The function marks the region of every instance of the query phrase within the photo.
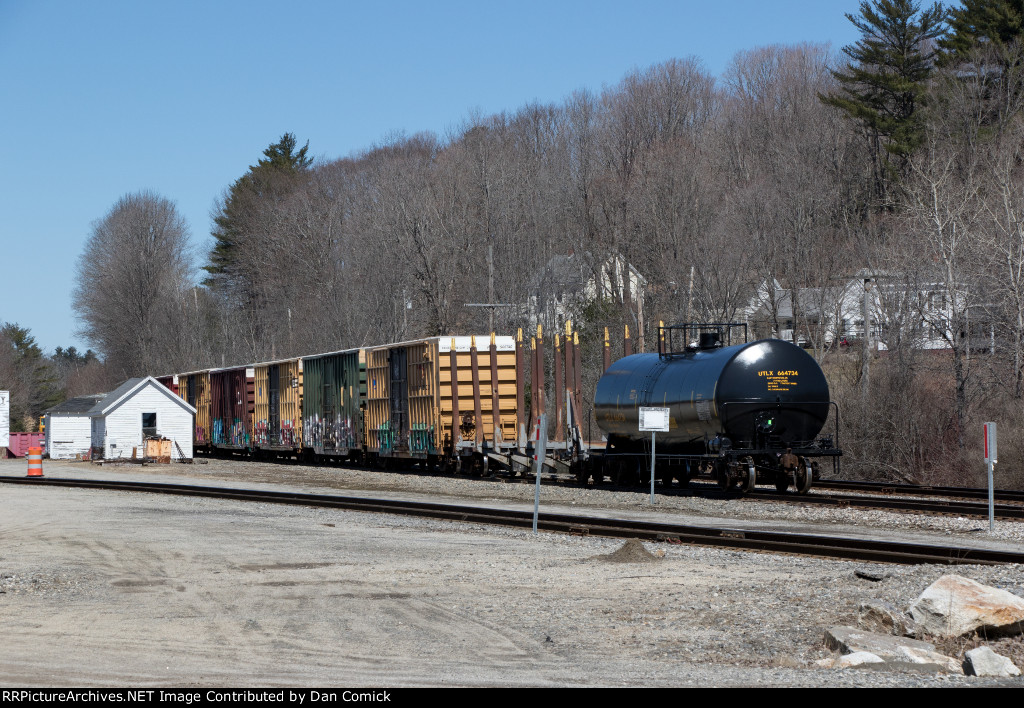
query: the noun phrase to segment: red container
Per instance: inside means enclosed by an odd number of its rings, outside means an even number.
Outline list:
[[[179,395],[179,379],[178,375],[170,375],[166,376],[156,377],[156,380],[170,390],[176,395]]]
[[[28,449],[32,447],[45,448],[45,433],[39,432],[13,432],[8,436],[10,437],[8,448],[11,454],[17,458],[23,457],[28,454]]]

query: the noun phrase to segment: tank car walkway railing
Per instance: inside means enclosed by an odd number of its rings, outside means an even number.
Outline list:
[[[1024,563],[1024,553],[987,548],[937,545],[821,535],[708,526],[698,526],[576,515],[544,513],[540,515],[538,528],[550,532],[623,538],[637,538],[649,541],[729,548],[733,549],[901,564],[989,564]],[[231,488],[159,483],[0,476],[0,483],[25,484],[41,487],[69,487],[142,492],[330,508],[418,516],[439,519],[527,528],[532,525],[532,513],[528,511],[465,506],[440,503]]]

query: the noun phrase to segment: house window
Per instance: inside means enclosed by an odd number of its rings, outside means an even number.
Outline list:
[[[143,438],[152,437],[156,437],[157,433],[157,414],[154,412],[150,413],[142,413],[142,428]]]

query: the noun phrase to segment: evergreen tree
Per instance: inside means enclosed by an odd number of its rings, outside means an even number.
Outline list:
[[[1024,35],[1024,0],[962,0],[962,7],[949,9],[949,34],[940,40],[939,44],[945,51],[944,62],[949,63],[965,61],[969,59],[970,52],[981,45],[991,46],[1001,56],[1005,55],[1007,48]]]
[[[10,424],[12,433],[36,429],[36,421],[43,411],[64,399],[54,370],[28,329],[13,323],[5,323],[0,329],[0,388],[11,392]]]
[[[862,37],[856,44],[847,46],[842,50],[851,60],[844,69],[832,72],[839,83],[840,92],[820,97],[822,101],[843,111],[863,128],[871,144],[875,170],[876,189],[882,196],[894,169],[898,168],[920,143],[922,135],[921,111],[928,80],[933,70],[937,51],[933,42],[943,34],[946,11],[938,2],[923,12],[919,3],[908,0],[862,0],[859,15],[847,14],[847,18],[861,31]]]
[[[308,170],[313,161],[308,155],[308,140],[304,147],[296,151],[297,142],[293,133],[285,133],[277,143],[272,144],[262,152],[264,157],[233,184],[214,218],[215,227],[212,232],[216,242],[209,255],[209,264],[203,268],[211,275],[203,283],[208,286],[235,275],[234,266],[237,260],[237,250],[247,241],[247,224],[261,207],[261,202],[270,195],[290,189],[293,177]]]

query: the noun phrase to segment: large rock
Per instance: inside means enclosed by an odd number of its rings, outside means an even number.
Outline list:
[[[1004,677],[1012,677],[1021,675],[1021,672],[1009,658],[999,655],[988,647],[982,646],[968,651],[963,665],[964,671],[967,675]]]
[[[986,636],[1024,633],[1024,599],[1003,590],[982,585],[970,579],[953,575],[947,575],[940,578],[922,593],[911,607],[910,613],[922,632],[941,637],[959,637],[977,631]]]
[[[879,658],[886,667],[895,669],[904,668],[924,669],[954,673],[962,673],[961,663],[954,659],[936,652],[933,644],[921,641],[870,632],[857,628],[840,626],[831,628],[825,634],[826,645],[831,649],[849,655],[860,653],[871,654]],[[880,664],[874,663],[871,668],[884,668]]]
[[[858,609],[858,626],[862,629],[875,633],[905,636],[912,634],[910,618],[894,606],[886,602],[874,600],[861,602]]]

